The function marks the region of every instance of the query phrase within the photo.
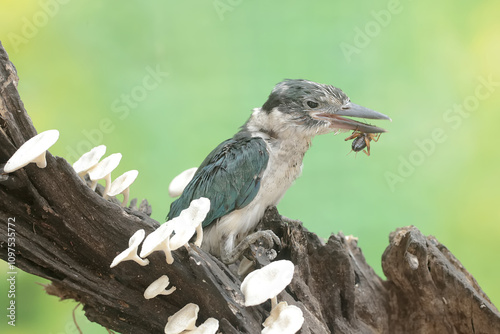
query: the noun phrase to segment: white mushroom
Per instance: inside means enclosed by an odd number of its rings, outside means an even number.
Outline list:
[[[163,224],[156,230],[148,235],[144,241],[141,251],[140,256],[145,257],[149,255],[155,251],[163,251],[165,254],[167,263],[169,264],[173,263],[174,260],[169,249],[168,244],[170,238],[174,230],[174,226],[179,219],[176,218]]]
[[[101,145],[96,147],[95,147],[88,152],[82,155],[73,165],[75,172],[83,179],[84,175],[93,167],[97,164],[106,151],[106,145]]]
[[[201,247],[203,235],[202,221],[203,222],[210,209],[210,199],[203,197],[192,201],[191,200],[190,206],[186,209],[181,212],[179,216],[184,222],[184,224],[188,224],[192,227],[196,229],[197,237],[194,243],[199,247]],[[187,240],[189,241],[191,237]],[[171,242],[172,245],[172,239]]]
[[[174,260],[171,254],[171,252],[178,249],[183,246],[188,247],[188,243],[196,231],[197,234],[196,245],[201,245],[202,237],[203,233],[201,224],[205,217],[208,211],[206,208],[207,200],[209,205],[209,200],[205,198],[201,200],[193,200],[188,208],[182,211],[179,216],[165,223],[169,227],[165,227],[167,230],[157,237],[159,241],[164,240],[161,244],[155,247],[155,248],[163,250],[166,256],[166,260],[168,264],[172,264]],[[170,232],[171,237],[166,239],[162,239]]]
[[[167,259],[167,263],[169,264],[173,263],[173,258],[171,252],[178,249],[183,246],[188,247],[188,243],[194,234],[197,229],[191,225],[185,223],[179,215],[178,219],[171,221],[175,234],[170,238],[169,238],[165,244],[166,248],[165,252]]]
[[[149,264],[149,260],[140,258],[137,254],[138,248],[145,236],[145,229],[141,229],[136,231],[129,240],[129,247],[121,253],[115,257],[110,266],[111,269],[123,261],[133,260],[134,261],[142,266]]]
[[[104,159],[91,169],[88,172],[90,180],[93,180],[91,187],[94,191],[97,185],[97,181],[103,179],[105,180],[105,187],[103,193],[103,197],[107,199],[107,193],[109,189],[111,182],[111,173],[118,165],[122,157],[121,153],[116,153],[109,156]]]
[[[190,334],[215,334],[217,331],[219,327],[219,322],[217,319],[213,318],[208,318],[204,323],[193,330],[188,332]]]
[[[198,305],[191,303],[189,303],[180,310],[173,315],[169,317],[166,325],[164,330],[165,334],[178,334],[186,330],[191,330],[196,328],[195,323],[198,315],[199,309]]]
[[[277,320],[281,312],[287,307],[288,307],[288,303],[285,301],[283,301],[279,303],[271,310],[269,317],[267,318],[266,319],[263,324],[264,327],[268,327]]]
[[[184,171],[175,177],[174,178],[171,182],[168,189],[170,198],[171,197],[176,197],[180,196],[187,185],[190,182],[197,170],[197,168],[195,167]]]
[[[172,256],[171,252],[183,246],[188,246],[188,243],[196,231],[197,234],[196,245],[201,245],[203,233],[201,224],[205,218],[210,208],[210,201],[206,198],[202,198],[192,201],[189,207],[181,212],[179,216],[163,224],[156,230],[147,236],[143,244],[140,256],[145,257],[156,251],[164,251],[167,263],[172,264],[174,260]]]
[[[291,281],[293,277],[294,267],[293,262],[286,260],[280,260],[271,263],[261,269],[255,270],[246,276],[241,286],[241,290],[245,297],[245,306],[252,306],[260,304],[264,302],[268,299],[271,299],[273,309],[277,304],[277,296]]]
[[[46,159],[46,152],[59,138],[59,130],[47,130],[31,138],[21,145],[18,149],[7,162],[4,167],[4,172],[9,173],[13,172],[33,162],[40,168],[45,168],[47,164]]]
[[[176,287],[173,287],[167,290],[165,290],[168,286],[170,283],[169,279],[167,275],[164,275],[159,278],[150,284],[144,293],[144,298],[146,299],[150,299],[155,297],[158,295],[169,295],[173,293],[176,289]]]
[[[112,182],[109,190],[107,194],[109,196],[115,196],[119,194],[123,194],[124,198],[121,204],[122,207],[125,207],[128,202],[129,196],[129,189],[130,185],[134,182],[138,175],[138,170],[132,170],[127,172],[126,172],[117,178]]]
[[[262,334],[293,334],[297,332],[301,328],[304,321],[303,314],[302,310],[296,306],[293,305],[289,305],[285,302],[280,302],[271,312],[270,316],[266,319],[262,326],[266,327],[262,330]]]

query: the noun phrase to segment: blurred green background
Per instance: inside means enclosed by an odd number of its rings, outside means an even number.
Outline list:
[[[499,173],[498,138],[494,127],[500,125],[500,3],[495,0],[468,2],[447,0],[436,2],[382,0],[353,2],[323,1],[131,1],[123,2],[51,0],[13,2],[0,1],[0,39],[18,70],[20,94],[38,132],[57,128],[62,135],[50,152],[71,162],[94,145],[106,144],[108,154],[121,151],[123,158],[114,176],[135,168],[141,173],[131,190],[131,197],[147,198],[153,207],[153,218],[163,221],[172,200],[167,193],[168,182],[179,172],[198,165],[214,146],[233,135],[249,116],[252,108],[262,106],[274,85],[285,78],[303,78],[340,87],[349,95],[352,101],[392,116],[393,122],[376,122],[390,131],[373,144],[371,157],[351,153],[346,134],[318,136],[305,158],[303,174],[279,205],[280,214],[302,221],[311,230],[325,238],[339,231],[359,237],[359,244],[368,261],[381,276],[380,259],[391,231],[398,227],[414,224],[426,235],[434,235],[455,254],[496,304],[500,306],[500,246]],[[46,280],[19,272],[17,284],[17,327],[7,327],[4,315],[0,325],[1,333],[77,333],[71,315],[76,303],[47,296],[37,283]],[[84,333],[106,333],[105,329],[88,321],[81,312],[75,313]],[[0,281],[2,306],[7,307],[7,281]],[[1,270],[8,272],[4,261]]]

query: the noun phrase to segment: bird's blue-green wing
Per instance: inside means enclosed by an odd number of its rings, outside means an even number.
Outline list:
[[[267,166],[269,157],[264,140],[258,137],[235,137],[222,143],[212,151],[202,163],[191,181],[186,187],[180,197],[175,201],[171,205],[167,220],[177,217],[181,212],[189,206],[192,200],[202,197],[210,199],[211,207],[203,224],[204,228],[217,219],[237,209],[243,208],[254,199],[259,189],[262,176]]]

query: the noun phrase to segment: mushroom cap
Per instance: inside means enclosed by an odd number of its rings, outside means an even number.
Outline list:
[[[168,192],[169,190],[169,196],[172,197],[176,197],[180,196],[187,185],[190,182],[197,170],[197,169],[198,168],[194,167],[184,171],[175,177],[174,178],[169,185]]]
[[[263,324],[264,327],[270,327],[278,318],[281,312],[287,307],[288,307],[288,303],[285,301],[283,301],[279,303],[273,308],[272,309],[268,318],[266,318]]]
[[[285,302],[280,302],[277,307],[271,311],[271,315],[267,318],[263,324],[265,328],[262,330],[262,334],[292,334],[297,332],[301,328],[304,321],[303,314],[302,310],[296,306],[292,305],[289,305]]]
[[[27,165],[32,162],[43,154],[58,140],[59,136],[59,130],[48,130],[43,132],[36,135],[28,140],[23,144],[18,149],[7,162],[4,167],[4,172],[9,173],[13,172]]]
[[[157,229],[153,232],[148,235],[144,241],[141,251],[140,256],[145,257],[158,250],[165,250],[165,244],[168,240],[172,234],[174,230],[174,219],[163,224]]]
[[[155,297],[158,295],[163,293],[170,283],[169,279],[167,275],[163,275],[148,286],[145,291],[144,294],[145,299],[150,299]]]
[[[138,248],[145,236],[145,229],[141,229],[136,231],[129,240],[129,247],[115,257],[110,266],[111,269],[123,261],[132,260],[138,259],[137,252]],[[147,259],[143,261],[148,263],[150,262]]]
[[[208,318],[204,323],[196,328],[189,332],[189,334],[215,334],[217,331],[219,327],[219,322],[217,319],[213,318]]]
[[[143,240],[145,236],[145,231],[144,229],[140,229],[135,232],[129,240],[129,247],[137,249],[140,244]]]
[[[106,145],[101,145],[96,147],[95,147],[88,152],[82,155],[73,165],[74,170],[78,174],[86,172],[97,164],[106,151]]]
[[[210,200],[206,198],[202,197],[201,198],[191,201],[190,206],[186,209],[182,211],[175,221],[172,219],[175,235],[170,238],[169,244],[170,250],[175,250],[188,243],[196,231],[196,228],[202,223],[210,209]]]
[[[103,178],[107,175],[111,173],[119,164],[122,157],[121,153],[112,154],[104,159],[91,169],[89,171],[89,176],[91,180],[99,180]]]
[[[107,194],[110,196],[115,196],[121,193],[131,186],[130,185],[134,182],[137,177],[139,172],[136,170],[131,170],[127,172],[126,172],[114,180],[111,184],[110,189]]]
[[[293,262],[286,260],[280,260],[271,263],[261,269],[255,270],[246,276],[241,286],[241,290],[245,297],[245,306],[252,306],[260,304],[271,298],[277,296],[291,281],[293,277],[294,267]]]
[[[199,306],[193,303],[189,303],[173,315],[169,317],[166,325],[164,330],[165,334],[176,334],[180,333],[185,330],[191,330],[195,328],[195,324],[198,314],[199,310]]]
[[[163,224],[156,230],[148,235],[144,241],[141,251],[140,256],[143,257],[150,255],[153,251],[162,250],[165,252],[169,252],[177,249],[188,243],[196,231],[196,229],[203,221],[210,208],[210,201],[206,198],[202,198],[192,201],[189,207],[181,212],[179,216]],[[175,233],[173,237],[171,233]]]
[[[209,198],[201,197],[190,202],[190,206],[186,209],[181,212],[179,216],[187,223],[191,224],[195,228],[203,222],[210,209],[210,202]]]
[[[175,221],[173,220],[171,221],[174,229],[175,234],[170,238],[169,243],[169,247],[172,251],[177,249],[188,243],[195,233],[196,232],[196,228],[187,222],[183,218]]]

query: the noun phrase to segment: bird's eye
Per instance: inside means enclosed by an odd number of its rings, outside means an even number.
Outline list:
[[[306,102],[309,107],[314,109],[314,108],[318,107],[319,104],[316,102],[312,101],[308,101]]]

